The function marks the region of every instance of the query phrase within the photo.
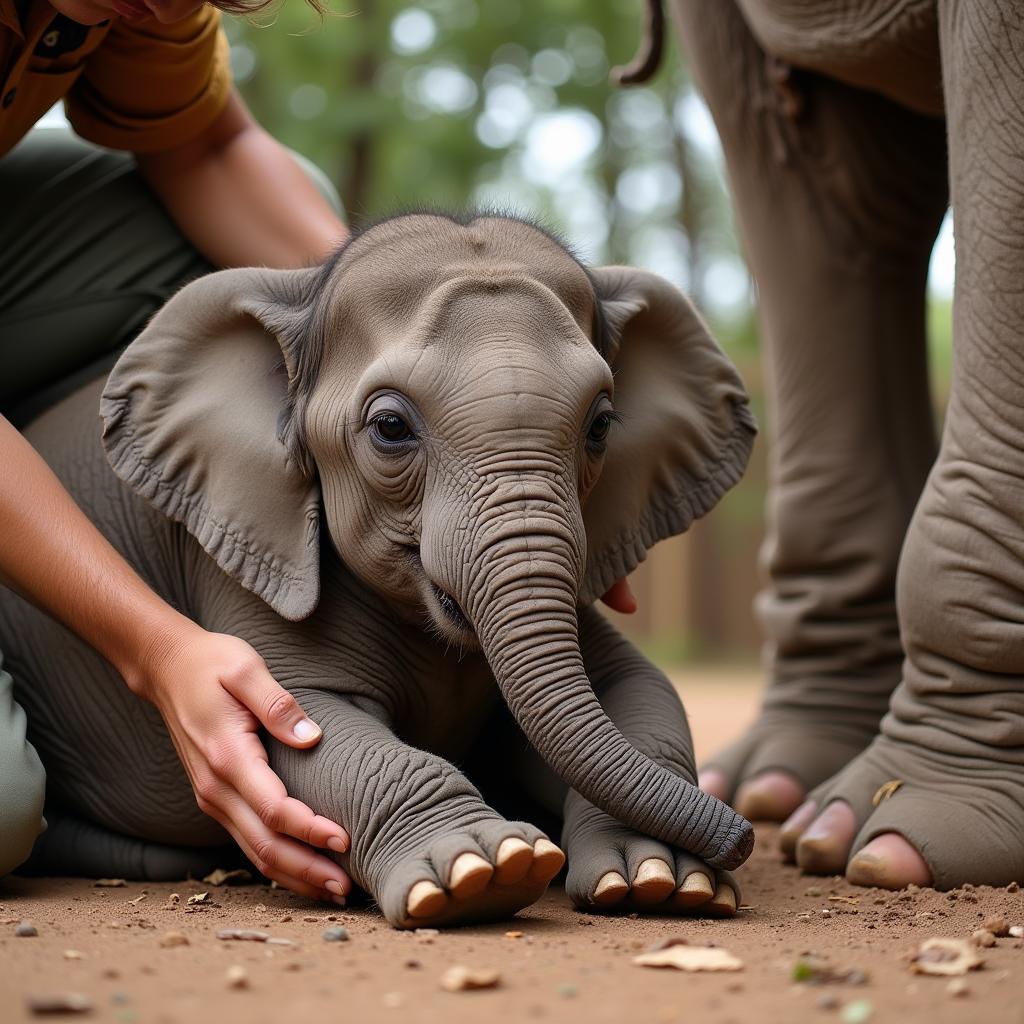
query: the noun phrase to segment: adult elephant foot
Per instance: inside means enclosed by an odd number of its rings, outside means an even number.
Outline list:
[[[817,788],[783,826],[779,841],[784,853],[808,874],[844,874],[851,884],[898,890],[910,884],[948,889],[967,883],[999,886],[1024,879],[1024,851],[1017,838],[1024,833],[1024,779],[1016,766],[978,756],[953,756],[882,736],[835,778]]]
[[[730,917],[735,915],[741,899],[739,884],[730,872],[712,868],[699,858],[644,835],[622,824],[576,795],[567,804],[563,842],[570,858],[565,891],[578,909],[594,913],[634,912],[655,915],[690,915]]]
[[[888,702],[887,687],[878,687],[876,708],[837,706],[809,710],[793,707],[783,709],[766,708],[758,719],[742,737],[703,765],[698,776],[699,788],[722,800],[728,802],[745,818],[756,821],[784,821],[803,804],[809,791],[837,773],[865,749],[877,733],[877,727]],[[842,689],[836,686],[836,695],[841,697]]]

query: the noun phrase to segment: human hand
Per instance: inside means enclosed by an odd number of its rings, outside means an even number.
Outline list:
[[[153,641],[138,672],[126,678],[133,691],[154,704],[161,713],[196,795],[198,806],[227,830],[259,872],[298,894],[343,905],[352,883],[341,867],[309,847],[322,847],[341,854],[349,848],[349,836],[339,825],[317,814],[300,801],[288,796],[284,784],[269,766],[267,754],[257,733],[261,725],[278,740],[300,750],[317,744],[322,730],[307,718],[293,697],[273,680],[260,656],[243,639],[207,632],[187,619]]]
[[[613,610],[623,614],[632,614],[637,611],[638,603],[630,587],[627,579],[620,579],[599,599]]]

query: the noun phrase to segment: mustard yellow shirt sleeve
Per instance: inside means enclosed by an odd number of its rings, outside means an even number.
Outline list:
[[[79,135],[101,146],[139,153],[159,152],[189,141],[210,125],[223,110],[231,89],[229,49],[217,9],[205,5],[194,14],[174,25],[162,25],[153,18],[133,24],[117,19],[98,49],[87,59],[84,70],[64,100],[71,125]]]

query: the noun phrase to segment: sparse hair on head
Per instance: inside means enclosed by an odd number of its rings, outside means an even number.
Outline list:
[[[226,13],[242,16],[260,14],[279,1],[277,0],[208,0],[212,6]],[[328,5],[321,0],[305,0],[308,6],[313,9],[321,19],[328,13]]]
[[[601,295],[594,277],[582,259],[558,232],[532,218],[506,207],[483,207],[456,211],[430,207],[409,207],[363,224],[345,239],[323,263],[314,278],[308,297],[308,315],[302,331],[287,340],[294,368],[281,418],[281,436],[289,451],[290,458],[309,476],[316,472],[306,444],[301,419],[301,411],[311,394],[319,375],[324,353],[322,344],[314,342],[325,309],[317,306],[316,297],[322,295],[339,264],[355,244],[385,225],[404,218],[425,216],[439,218],[461,227],[467,227],[480,220],[494,219],[511,221],[531,228],[564,251],[581,269],[590,283],[594,299],[594,320],[591,340],[598,352],[605,356],[609,350],[610,329],[601,304]]]

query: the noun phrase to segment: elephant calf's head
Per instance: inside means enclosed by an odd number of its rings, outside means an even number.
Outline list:
[[[235,270],[209,276],[181,290],[128,350],[110,377],[103,399],[105,441],[114,469],[154,505],[186,526],[224,570],[290,620],[308,616],[317,604],[321,517],[347,566],[408,616],[425,618],[450,639],[483,648],[509,705],[538,749],[575,789],[628,823],[726,866],[749,851],[749,825],[635,751],[605,717],[585,678],[577,636],[576,611],[635,568],[653,542],[686,529],[742,474],[754,428],[740,381],[685,298],[656,275],[625,268],[586,269],[556,241],[530,224],[499,216],[408,215],[387,221],[356,237],[322,268],[304,271]]]

